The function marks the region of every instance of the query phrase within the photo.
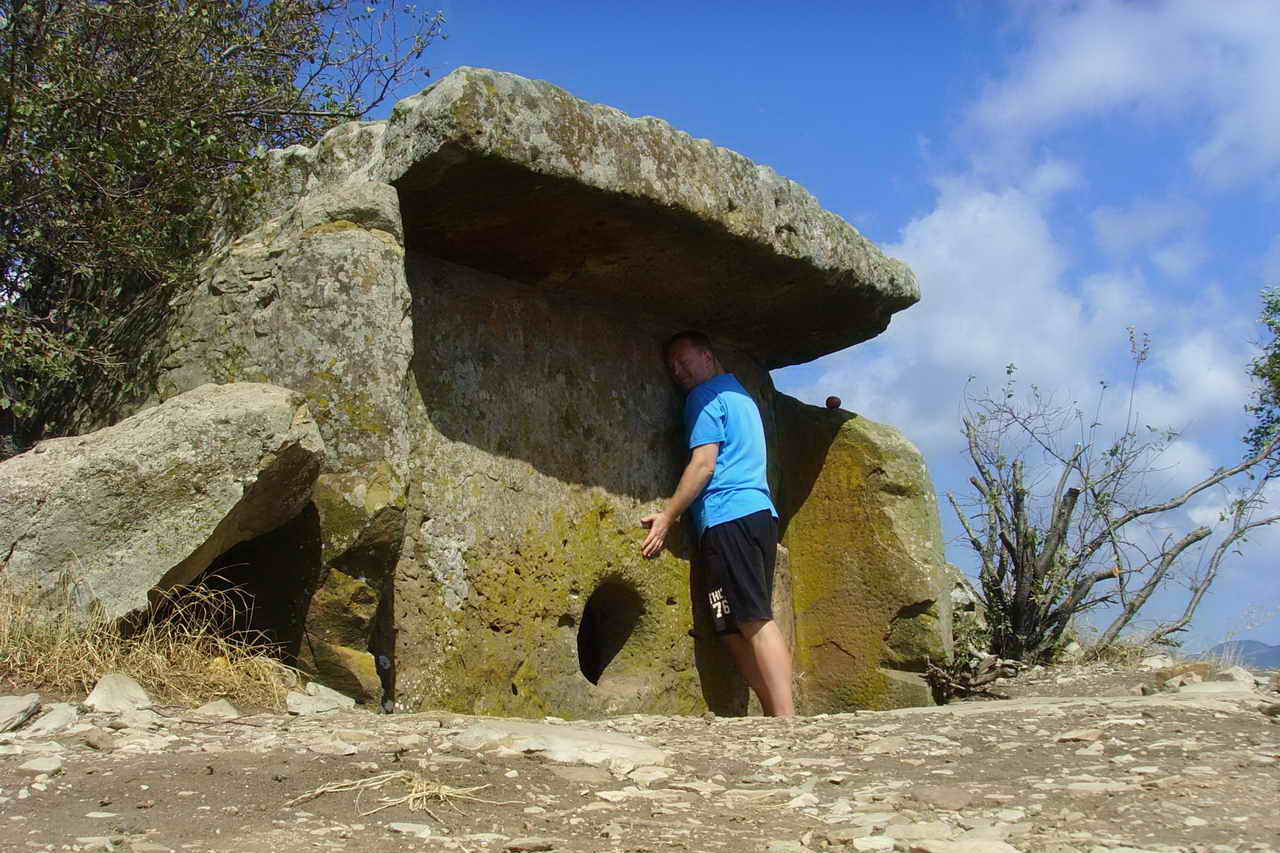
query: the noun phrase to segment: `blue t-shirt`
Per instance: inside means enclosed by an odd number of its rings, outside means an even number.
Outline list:
[[[755,402],[733,374],[725,373],[712,378],[690,390],[685,402],[684,416],[689,449],[714,442],[720,444],[715,470],[706,487],[690,506],[689,511],[700,537],[707,528],[767,509],[776,519],[777,513],[771,499],[767,479],[766,443],[762,421]]]

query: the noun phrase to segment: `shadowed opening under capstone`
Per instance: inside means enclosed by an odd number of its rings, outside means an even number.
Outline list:
[[[597,684],[605,670],[624,646],[634,630],[643,611],[642,600],[637,591],[628,584],[617,581],[605,581],[597,587],[588,600],[580,622],[577,637],[579,665],[583,674],[592,684]]]

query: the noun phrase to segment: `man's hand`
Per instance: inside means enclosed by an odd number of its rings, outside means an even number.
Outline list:
[[[647,558],[655,557],[664,546],[671,527],[703,490],[712,477],[716,467],[719,449],[718,443],[707,443],[693,448],[690,460],[683,472],[675,493],[661,512],[641,518],[641,525],[650,530],[642,545],[642,555]]]
[[[647,558],[655,557],[665,545],[665,540],[673,521],[664,511],[646,516],[641,519],[641,525],[650,531],[642,544],[642,555]]]

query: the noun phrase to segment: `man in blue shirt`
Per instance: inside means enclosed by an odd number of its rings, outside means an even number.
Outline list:
[[[791,687],[792,661],[786,643],[772,616],[771,604],[777,540],[777,514],[767,486],[765,434],[757,405],[736,378],[722,369],[705,335],[692,331],[679,333],[667,342],[665,360],[675,382],[686,392],[684,418],[691,456],[676,490],[662,511],[641,519],[649,531],[641,547],[644,557],[655,557],[664,546],[672,524],[688,509],[697,535],[694,565],[695,607],[708,607],[716,632],[729,649],[743,677],[758,696],[767,716],[789,716],[794,713]]]

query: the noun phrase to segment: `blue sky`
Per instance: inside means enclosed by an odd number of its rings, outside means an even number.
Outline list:
[[[443,3],[449,37],[428,53],[433,78],[462,65],[489,67],[551,81],[578,96],[638,115],[653,115],[770,166],[798,183],[917,273],[924,297],[872,342],[774,374],[778,388],[812,402],[837,394],[848,409],[901,428],[924,452],[940,494],[966,489],[958,411],[967,378],[993,388],[1003,383],[1005,364],[1017,363],[1019,378],[1072,399],[1093,401],[1099,381],[1128,382],[1128,326],[1151,335],[1154,345],[1135,392],[1143,422],[1181,431],[1152,487],[1174,489],[1238,459],[1249,387],[1244,372],[1262,331],[1255,325],[1261,287],[1280,283],[1280,10],[1272,0],[1095,0],[859,2],[548,2],[533,5],[459,0]],[[1230,636],[1280,644],[1280,581],[1273,558],[1280,543],[1280,528],[1253,535],[1243,557],[1229,559],[1187,642],[1196,648]],[[1169,521],[1176,526],[1212,519],[1225,499],[1217,493]],[[1171,595],[1154,603],[1146,616],[1168,616],[1182,607]],[[961,544],[951,541],[947,557],[962,567],[973,563]],[[947,536],[958,531],[942,501]]]

